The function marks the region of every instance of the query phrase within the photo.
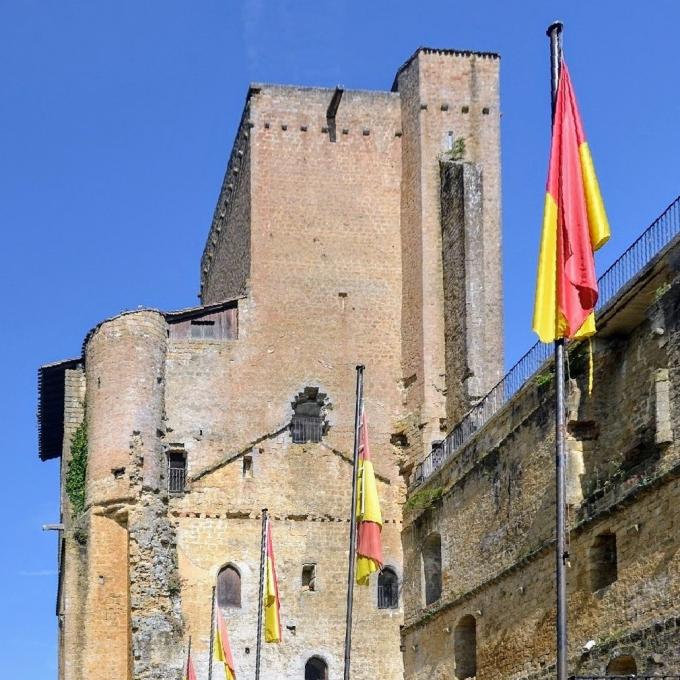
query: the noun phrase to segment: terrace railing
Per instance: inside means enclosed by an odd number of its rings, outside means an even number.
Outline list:
[[[431,453],[416,467],[413,480],[414,486],[422,483],[448,460],[530,379],[553,354],[553,345],[537,342],[484,397],[480,399],[442,441],[433,446]],[[625,285],[631,280],[680,233],[680,195],[668,207],[614,263],[604,273],[598,280],[599,296],[597,307],[598,311],[608,304]]]

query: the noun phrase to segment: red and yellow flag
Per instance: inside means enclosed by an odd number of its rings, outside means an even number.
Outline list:
[[[236,680],[236,676],[234,668],[234,664],[230,646],[226,623],[218,606],[216,613],[217,623],[217,632],[214,650],[214,659],[224,664],[225,676],[225,680]]]
[[[187,659],[185,671],[184,680],[197,680],[196,672],[194,667],[192,655],[190,649],[187,656]]]
[[[609,240],[610,230],[596,175],[566,64],[562,60],[556,99],[540,252],[539,256],[536,294],[532,327],[542,342],[552,342],[559,338],[585,338],[595,333],[594,309],[599,295],[593,253]]]
[[[370,574],[382,568],[383,561],[381,545],[381,536],[382,520],[375,476],[370,453],[365,412],[362,412],[360,432],[357,506],[356,510],[357,532],[357,547],[356,580],[359,585],[368,585]]]
[[[276,643],[281,642],[280,603],[274,553],[272,540],[271,525],[270,521],[266,522],[266,557],[264,599],[265,635],[265,642],[272,643]]]

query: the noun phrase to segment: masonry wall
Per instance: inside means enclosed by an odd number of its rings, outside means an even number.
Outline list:
[[[401,272],[399,233],[400,108],[397,94],[344,92],[336,117],[336,142],[331,141],[326,114],[333,91],[265,86],[254,88],[250,101],[252,266],[248,299],[239,301],[239,339],[234,341],[171,341],[167,365],[167,446],[187,452],[190,492],[169,502],[176,529],[183,616],[193,640],[199,673],[207,672],[211,593],[219,568],[230,562],[242,573],[243,607],[225,611],[238,673],[251,675],[254,669],[261,508],[268,507],[272,515],[282,602],[283,645],[264,647],[263,674],[264,678],[303,677],[306,659],[315,654],[327,660],[331,679],[341,677],[351,480],[351,461],[356,364],[366,364],[366,407],[384,518],[384,547],[387,560],[401,573],[400,523],[403,488],[398,466],[400,450],[391,443],[401,409],[399,315]],[[370,652],[357,641],[353,678],[373,677],[400,678],[402,673],[399,645],[400,610],[378,610],[375,578],[368,589],[357,589],[354,640],[372,639]],[[316,387],[326,396],[328,432],[320,444],[293,445],[288,428],[294,399],[306,387]],[[302,565],[317,563],[318,591],[303,591],[301,584]],[[252,478],[243,476],[243,456],[252,457]]]
[[[453,424],[447,417],[446,396],[447,392],[440,194],[440,160],[448,159],[458,139],[466,145],[463,159],[477,164],[483,177],[484,187],[481,210],[481,239],[484,244],[482,260],[477,263],[486,280],[480,314],[468,308],[465,312],[477,320],[484,318],[481,334],[486,360],[479,368],[477,379],[484,385],[492,385],[501,377],[503,368],[502,321],[502,288],[500,276],[500,205],[499,60],[497,55],[480,55],[423,49],[399,71],[395,83],[402,100],[403,146],[401,219],[403,278],[402,312],[403,363],[406,415],[411,446],[408,452],[408,465],[412,467]]]
[[[655,303],[650,291],[637,291],[602,321],[595,353],[596,371],[592,396],[587,393],[587,356],[582,345],[571,349],[568,428],[571,543],[568,575],[571,673],[603,674],[610,659],[619,654],[633,654],[640,672],[678,673],[679,574],[680,525],[672,509],[679,499],[679,453],[674,439],[680,425],[676,395],[680,320],[676,312],[680,289],[676,283]],[[406,516],[403,537],[406,579],[404,584],[405,626],[403,638],[406,678],[461,678],[457,665],[462,654],[455,644],[456,627],[465,615],[476,618],[476,677],[537,678],[554,674],[554,480],[553,391],[549,367],[519,393],[424,486],[410,491],[411,504],[426,506]],[[434,532],[441,534],[443,585],[441,598],[426,607],[424,602],[421,551],[426,537]],[[612,584],[596,589],[595,545],[602,534],[616,535],[617,575]],[[589,639],[596,643],[589,653],[582,651]],[[651,320],[663,333],[652,334]]]

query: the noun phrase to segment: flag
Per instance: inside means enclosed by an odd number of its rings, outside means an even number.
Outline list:
[[[272,643],[276,643],[281,642],[280,603],[273,547],[270,521],[268,520],[266,524],[266,555],[265,578],[264,600],[265,630],[265,642]]]
[[[190,650],[188,653],[186,666],[184,680],[197,680],[196,672],[193,663],[193,661]]]
[[[607,217],[590,153],[566,64],[562,60],[555,105],[550,158],[538,268],[536,294],[532,327],[542,342],[551,342],[559,338],[585,338],[595,333],[594,310],[598,295],[593,253],[609,239],[610,233]]]
[[[375,476],[371,459],[369,445],[365,413],[362,409],[359,443],[359,461],[356,517],[358,537],[357,542],[356,580],[359,585],[368,585],[370,574],[381,569],[383,561],[380,536],[382,525],[382,520]]]
[[[234,664],[230,646],[226,623],[221,612],[218,607],[216,611],[217,625],[217,633],[215,642],[214,655],[215,660],[224,664],[225,676],[225,680],[235,680],[236,676],[234,668]]]

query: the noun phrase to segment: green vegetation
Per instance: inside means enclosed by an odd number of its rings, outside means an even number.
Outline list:
[[[443,489],[439,487],[429,489],[425,489],[418,491],[408,498],[408,499],[404,505],[404,510],[420,510],[429,508],[433,506],[435,502],[441,498],[443,494]]]
[[[466,150],[465,137],[460,137],[455,139],[452,145],[452,148],[445,153],[444,156],[447,160],[456,161],[462,161],[465,156]]]
[[[66,493],[71,503],[73,516],[76,517],[83,512],[85,505],[86,479],[88,451],[87,425],[84,417],[82,422],[73,434],[71,441],[71,457],[66,474],[65,487]]]

